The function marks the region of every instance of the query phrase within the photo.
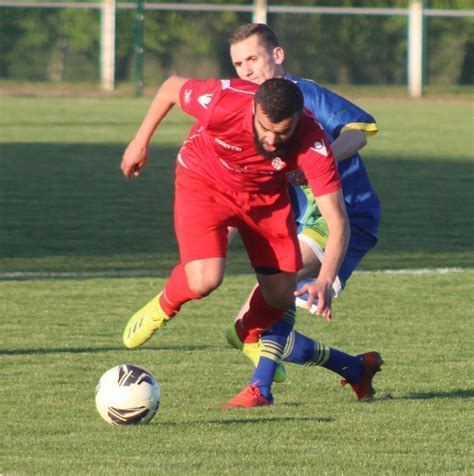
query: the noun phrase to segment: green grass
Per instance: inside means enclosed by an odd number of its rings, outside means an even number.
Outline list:
[[[473,106],[464,101],[368,99],[360,102],[376,116],[382,133],[371,139],[363,156],[384,207],[380,244],[363,262],[335,306],[335,323],[328,325],[299,311],[297,328],[327,344],[354,353],[380,349],[386,362],[383,372],[376,377],[377,399],[369,404],[357,403],[349,388],[339,388],[337,376],[323,369],[289,366],[289,381],[274,387],[275,407],[247,411],[223,411],[219,406],[242,388],[252,371],[242,356],[224,345],[223,332],[254,282],[240,243],[234,243],[230,254],[229,271],[223,286],[207,299],[184,306],[182,314],[144,348],[133,352],[122,349],[120,335],[127,318],[159,289],[176,258],[171,205],[174,157],[190,120],[175,112],[169,117],[152,145],[150,163],[141,179],[128,183],[119,172],[120,157],[148,106],[150,99],[75,97],[0,97],[0,353],[2,418],[0,422],[0,473],[7,475],[54,474],[306,474],[470,474],[474,472],[472,311],[474,282],[473,211],[474,189]],[[101,374],[111,366],[128,362],[144,365],[159,379],[163,391],[161,410],[147,427],[113,428],[100,419],[94,408],[94,388]],[[385,268],[432,268],[430,274],[384,273]],[[41,273],[77,273],[77,279],[31,279]],[[92,273],[129,276],[121,279],[89,279]],[[458,267],[444,275],[433,268]]]
[[[339,388],[337,376],[323,369],[288,366],[289,380],[274,387],[275,407],[247,411],[224,411],[219,406],[243,387],[252,370],[243,356],[224,345],[223,330],[253,282],[250,276],[230,276],[221,289],[207,299],[185,307],[181,315],[140,351],[125,351],[119,339],[126,318],[164,283],[163,279],[77,280],[2,282],[1,363],[3,382],[0,393],[4,415],[0,427],[4,442],[0,454],[0,471],[5,474],[194,474],[394,474],[470,474],[473,469],[472,363],[474,358],[471,323],[474,276],[473,270],[443,275],[396,275],[371,272],[356,274],[345,294],[335,305],[335,322],[329,325],[302,312],[298,315],[299,328],[325,343],[355,353],[375,348],[382,350],[386,368],[376,377],[377,399],[370,404],[357,403],[349,388]],[[94,387],[104,370],[125,362],[143,364],[159,379],[162,389],[162,408],[147,427],[113,428],[102,421],[94,409]]]
[[[1,203],[0,268],[13,271],[43,270],[164,269],[168,270],[176,256],[176,246],[172,232],[172,202],[173,172],[177,148],[189,125],[189,119],[178,113],[172,114],[158,132],[151,150],[151,160],[141,180],[129,182],[122,177],[119,167],[122,152],[148,107],[150,98],[93,98],[1,97],[1,154],[0,197]],[[381,133],[371,139],[364,155],[366,164],[383,204],[383,214],[380,243],[362,264],[362,269],[451,266],[474,266],[474,253],[472,245],[474,187],[474,145],[472,137],[473,109],[471,102],[450,103],[406,101],[376,102],[372,99],[365,105],[377,117]],[[236,244],[235,266],[238,271],[249,271],[240,246]]]

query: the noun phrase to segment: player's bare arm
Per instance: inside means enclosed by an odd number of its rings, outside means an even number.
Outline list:
[[[325,258],[322,264],[318,279],[314,282],[306,285],[294,294],[298,296],[308,292],[310,296],[308,300],[308,310],[312,306],[314,299],[318,299],[318,305],[316,313],[329,321],[332,319],[332,286],[338,271],[346,252],[350,236],[350,231],[348,219],[341,191],[339,190],[328,194],[317,197],[316,199],[319,210],[326,221],[328,225],[329,233],[325,251]]]
[[[179,94],[182,86],[188,79],[176,76],[171,76],[162,84],[154,98],[134,138],[130,143],[124,153],[121,164],[121,169],[124,175],[129,179],[139,176],[142,168],[146,165],[148,158],[148,145],[155,131],[158,126],[175,104],[179,104]]]
[[[356,129],[350,129],[341,133],[337,138],[331,145],[331,147],[334,156],[337,162],[351,157],[360,150],[367,144],[367,140],[365,135],[363,131]]]

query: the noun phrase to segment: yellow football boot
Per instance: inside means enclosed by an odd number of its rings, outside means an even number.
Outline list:
[[[233,347],[241,351],[251,360],[255,367],[257,367],[262,348],[262,344],[260,340],[256,343],[242,343],[237,334],[236,329],[236,323],[232,322],[226,330],[225,336],[228,343]],[[286,371],[282,363],[279,363],[273,378],[273,382],[280,383],[284,382],[287,376]]]
[[[125,328],[123,335],[123,343],[127,348],[132,349],[139,347],[148,341],[152,336],[156,330],[164,326],[169,319],[162,309],[159,303],[160,293],[147,304],[132,316]]]

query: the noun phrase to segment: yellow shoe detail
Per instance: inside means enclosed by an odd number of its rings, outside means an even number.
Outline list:
[[[239,338],[236,332],[236,323],[232,322],[226,330],[225,336],[228,343],[233,347],[243,352],[252,362],[255,367],[257,367],[259,361],[262,348],[262,344],[260,340],[256,343],[242,343]],[[279,363],[272,381],[276,383],[281,383],[285,381],[287,376],[286,371],[282,363]]]
[[[123,335],[123,342],[126,347],[132,349],[139,347],[148,341],[152,336],[156,330],[164,326],[169,319],[160,306],[159,301],[160,294],[155,297],[147,304],[132,316],[125,327]]]

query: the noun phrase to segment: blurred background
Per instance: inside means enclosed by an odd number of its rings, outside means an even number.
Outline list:
[[[0,1],[0,86],[7,87],[25,83],[58,85],[72,83],[80,83],[108,90],[132,87],[138,95],[144,87],[156,87],[171,73],[196,77],[227,77],[235,75],[228,54],[228,36],[239,25],[263,18],[275,30],[287,52],[287,70],[294,74],[314,79],[323,84],[405,88],[409,81],[410,42],[420,40],[421,64],[416,67],[424,88],[441,92],[463,91],[474,83],[474,0],[428,0],[415,2],[408,0],[254,0],[210,0],[205,3],[189,0],[173,3],[156,0],[152,2],[115,0],[90,1]],[[422,5],[422,29],[417,33],[410,30],[410,9],[414,3]]]

